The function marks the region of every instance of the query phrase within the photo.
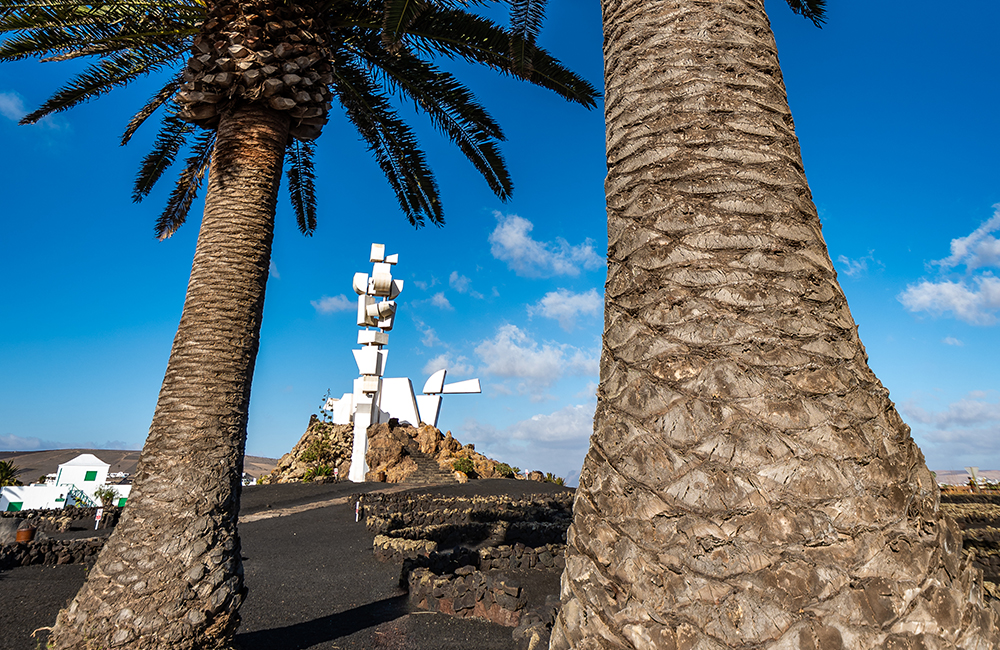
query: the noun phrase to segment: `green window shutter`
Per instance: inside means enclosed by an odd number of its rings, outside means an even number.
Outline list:
[[[120,498],[118,501],[118,507],[124,507],[127,501],[127,498]]]
[[[7,509],[8,512],[13,512],[20,511],[22,508],[23,502],[9,502]]]
[[[85,475],[84,481],[95,481],[97,476],[98,471],[94,470],[96,471],[87,471]]]

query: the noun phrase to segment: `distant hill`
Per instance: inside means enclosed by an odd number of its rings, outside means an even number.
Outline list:
[[[38,481],[39,478],[47,474],[56,472],[59,464],[67,462],[81,454],[92,454],[110,465],[109,472],[126,472],[134,475],[140,454],[139,450],[79,449],[58,449],[22,452],[18,451],[0,451],[0,460],[9,460],[22,470],[17,477],[25,484]],[[255,478],[268,473],[276,467],[277,459],[252,456],[246,456],[244,462],[244,471]]]

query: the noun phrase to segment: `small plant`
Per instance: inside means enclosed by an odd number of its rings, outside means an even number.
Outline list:
[[[99,488],[94,491],[94,496],[101,502],[104,507],[111,507],[116,505],[120,495],[112,486],[105,485]]]
[[[316,463],[317,466],[329,464],[333,459],[332,449],[329,441],[324,437],[313,439],[299,458],[306,463]]]
[[[552,472],[547,472],[543,482],[552,483],[561,486],[565,485],[565,478],[555,476]]]
[[[327,465],[321,465],[307,470],[303,477],[303,481],[306,482],[312,481],[318,478],[332,476],[334,475],[334,468]]]
[[[498,463],[494,470],[504,478],[514,478],[517,473],[520,471],[516,469],[505,463]]]
[[[21,481],[17,480],[17,475],[21,470],[11,461],[0,461],[0,487],[5,486],[20,486],[22,485]]]
[[[473,461],[466,457],[456,459],[452,464],[452,467],[454,471],[462,472],[471,477],[475,474],[475,469]]]
[[[322,399],[319,409],[319,417],[325,424],[333,424],[333,414],[326,409],[326,405],[331,396],[331,390],[328,388]]]

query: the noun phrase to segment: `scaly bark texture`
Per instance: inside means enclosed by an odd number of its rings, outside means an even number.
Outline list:
[[[290,118],[270,109],[249,105],[224,116],[220,122],[203,218],[183,312],[130,500],[115,531],[79,594],[59,616],[52,637],[55,649],[100,649],[119,648],[188,650],[227,647],[239,621],[238,610],[245,594],[237,521],[250,389],[258,343],[272,240],[275,205]]]
[[[979,573],[961,562],[961,536],[953,521],[939,515],[936,483],[887,394],[871,370],[825,245],[806,180],[763,0],[604,0],[609,244],[604,336],[595,430],[577,491],[562,586],[562,604],[550,648],[761,649],[926,649],[998,647],[996,615],[984,602]]]

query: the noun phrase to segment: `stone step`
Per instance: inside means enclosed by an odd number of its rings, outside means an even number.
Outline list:
[[[415,450],[410,449],[410,455],[417,466],[417,471],[406,478],[403,483],[409,485],[429,485],[453,483],[457,482],[453,474],[442,469],[440,467],[435,460],[427,455]]]

